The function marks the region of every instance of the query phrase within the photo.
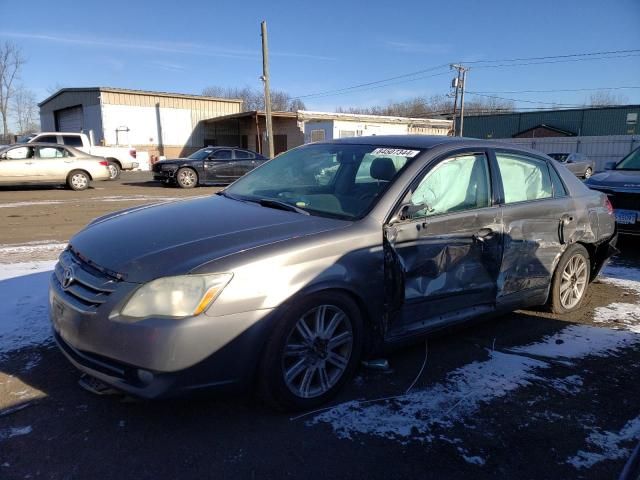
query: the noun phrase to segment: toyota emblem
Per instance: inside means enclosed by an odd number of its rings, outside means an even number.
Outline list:
[[[74,273],[72,268],[70,267],[64,269],[62,281],[62,285],[63,289],[66,289],[71,286],[75,279],[74,278]]]

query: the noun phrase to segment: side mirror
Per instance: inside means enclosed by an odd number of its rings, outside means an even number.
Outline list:
[[[416,204],[410,203],[402,204],[399,210],[390,220],[388,224],[390,225],[398,223],[409,219],[422,210],[429,209],[429,206],[425,203]]]
[[[605,170],[614,170],[616,165],[616,162],[607,162],[605,165]]]

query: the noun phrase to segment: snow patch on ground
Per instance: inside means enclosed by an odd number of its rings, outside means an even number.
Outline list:
[[[575,360],[589,356],[610,356],[627,347],[640,343],[640,336],[631,332],[594,327],[586,325],[572,325],[553,335],[547,336],[538,342],[513,348],[508,352],[488,351],[488,359],[467,364],[449,373],[444,381],[427,388],[387,399],[347,402],[320,413],[306,423],[310,425],[328,423],[340,438],[353,438],[353,434],[367,434],[404,442],[415,440],[427,442],[433,440],[433,427],[450,427],[456,422],[462,422],[485,404],[520,388],[534,383],[548,385],[552,388],[565,388],[573,391],[581,385],[581,378],[574,376],[557,379],[541,377],[540,372],[551,367],[555,359]]]
[[[9,353],[22,348],[48,342],[51,337],[48,315],[48,283],[55,261],[34,262],[0,265],[0,360]]]
[[[31,426],[25,426],[23,427],[12,427],[5,429],[0,430],[0,441],[2,441],[16,436],[20,436],[29,434],[33,431]]]
[[[567,463],[573,466],[577,469],[589,468],[596,464],[605,460],[613,460],[625,458],[629,456],[631,452],[629,448],[624,448],[621,444],[640,439],[640,416],[627,422],[623,428],[618,432],[602,431],[594,428],[587,438],[587,442],[591,448],[589,451],[582,450],[578,451],[576,455],[567,459]]]
[[[62,242],[58,242],[54,240],[30,242],[23,244],[0,244],[0,275],[6,264],[19,264],[25,261],[32,262],[39,260],[50,260],[56,257],[63,251],[67,244]]]

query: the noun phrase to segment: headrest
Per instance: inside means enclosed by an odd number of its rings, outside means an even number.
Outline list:
[[[391,181],[395,175],[396,171],[394,163],[392,159],[387,157],[379,157],[374,159],[371,165],[370,170],[370,176],[377,180],[387,181]]]

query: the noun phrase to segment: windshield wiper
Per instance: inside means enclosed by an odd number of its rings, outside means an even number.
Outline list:
[[[310,213],[302,209],[288,203],[272,199],[261,199],[257,201],[261,206],[278,209],[290,211],[298,213],[305,215],[310,215]]]

